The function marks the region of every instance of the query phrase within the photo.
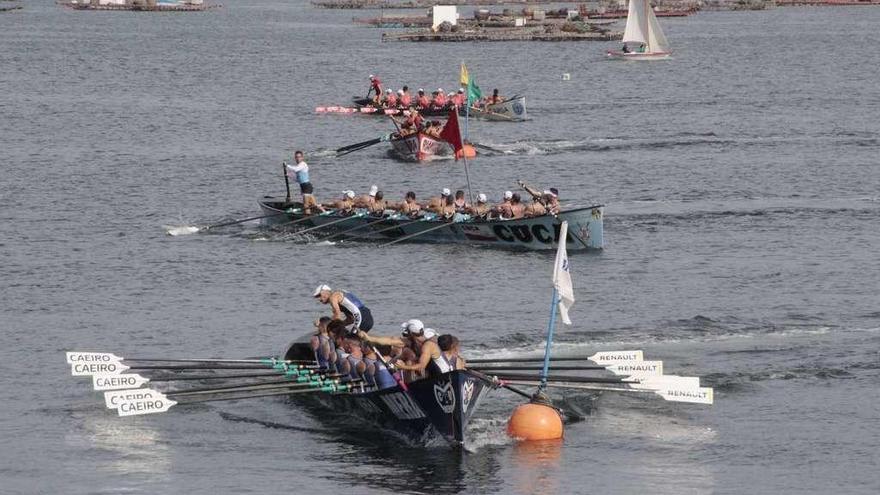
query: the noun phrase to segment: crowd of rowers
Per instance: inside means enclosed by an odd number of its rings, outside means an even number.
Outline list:
[[[476,219],[509,220],[559,214],[558,190],[554,188],[541,192],[527,188],[533,197],[533,201],[523,201],[521,195],[508,190],[503,193],[501,201],[491,205],[485,193],[477,194],[475,203],[468,202],[464,190],[457,190],[454,195],[449,188],[443,188],[438,196],[431,197],[426,201],[418,201],[415,192],[408,191],[401,202],[385,200],[383,192],[374,184],[366,194],[358,195],[352,190],[345,190],[339,199],[321,204],[316,202],[316,209],[322,212],[333,209],[337,215],[353,215],[359,210],[365,210],[371,214],[378,215],[398,214],[411,219],[421,218],[431,214],[438,219],[452,220],[458,222]]]
[[[318,286],[313,295],[321,303],[331,306],[332,316],[322,316],[314,322],[316,331],[309,341],[318,366],[322,370],[354,379],[361,379],[368,386],[379,390],[396,386],[399,379],[408,382],[465,368],[466,364],[459,354],[460,347],[459,340],[452,334],[441,334],[430,328],[426,328],[421,320],[413,319],[404,322],[399,336],[386,337],[369,335],[373,325],[372,313],[352,292],[335,290],[325,284]]]
[[[370,75],[370,88],[367,93],[367,98],[371,99],[374,106],[383,108],[396,109],[405,109],[423,111],[429,110],[434,111],[449,110],[463,107],[467,102],[465,88],[459,88],[457,92],[446,92],[441,88],[437,88],[429,97],[424,89],[418,88],[416,96],[410,93],[409,87],[405,85],[396,92],[390,88],[383,89],[382,84],[378,77]],[[474,107],[480,108],[505,101],[504,97],[500,96],[498,89],[494,89],[492,95],[470,103]]]

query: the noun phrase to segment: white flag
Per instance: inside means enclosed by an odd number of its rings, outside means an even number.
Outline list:
[[[553,276],[553,283],[559,298],[558,304],[560,317],[563,323],[567,325],[572,325],[568,315],[568,311],[575,301],[573,291],[569,269],[569,262],[567,254],[566,245],[568,226],[567,221],[563,221],[561,225],[558,247]]]

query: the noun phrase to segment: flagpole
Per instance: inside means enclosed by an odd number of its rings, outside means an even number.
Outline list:
[[[546,388],[550,362],[551,349],[554,331],[555,330],[558,301],[558,292],[554,284],[554,287],[551,302],[551,309],[549,322],[548,326],[543,365],[539,387],[539,391],[543,392]]]
[[[464,133],[464,144],[468,143],[469,112],[471,94],[470,93],[469,74],[468,76],[468,83],[465,88],[466,100],[466,115]],[[469,177],[469,170],[467,160],[467,152],[463,149],[464,168],[465,167],[468,194],[471,205],[475,204]],[[461,63],[462,67],[464,67],[464,62]],[[460,81],[460,83],[465,81]]]

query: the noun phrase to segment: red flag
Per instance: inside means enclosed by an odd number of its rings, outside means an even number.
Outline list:
[[[457,109],[451,109],[448,120],[440,134],[440,138],[452,145],[455,152],[455,159],[458,160],[462,154],[463,146],[458,121],[458,114]]]

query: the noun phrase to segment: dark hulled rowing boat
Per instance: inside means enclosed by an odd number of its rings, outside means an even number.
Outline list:
[[[533,250],[555,249],[558,244],[561,221],[569,221],[567,248],[573,250],[602,249],[604,244],[603,219],[603,204],[564,210],[555,217],[550,215],[509,220],[491,219],[469,219],[456,214],[457,221],[446,221],[430,216],[417,220],[395,214],[382,217],[369,215],[362,211],[348,217],[335,214],[313,214],[307,221],[299,203],[288,203],[282,198],[267,197],[258,202],[264,214],[278,214],[261,220],[265,226],[279,225],[299,220],[294,228],[307,228],[318,227],[313,231],[323,235],[338,234],[340,239],[357,239],[389,242],[406,237],[415,242],[473,244],[505,248]]]
[[[454,446],[461,446],[464,442],[467,426],[481,399],[491,388],[491,383],[467,370],[457,370],[435,377],[422,379],[409,383],[406,390],[397,385],[388,389],[360,392],[326,393],[291,395],[291,400],[315,411],[320,418],[322,411],[331,410],[335,412],[354,415],[363,420],[400,433],[417,442],[423,442],[433,436],[440,436]],[[293,342],[283,355],[285,360],[314,360],[314,353],[307,342]]]

